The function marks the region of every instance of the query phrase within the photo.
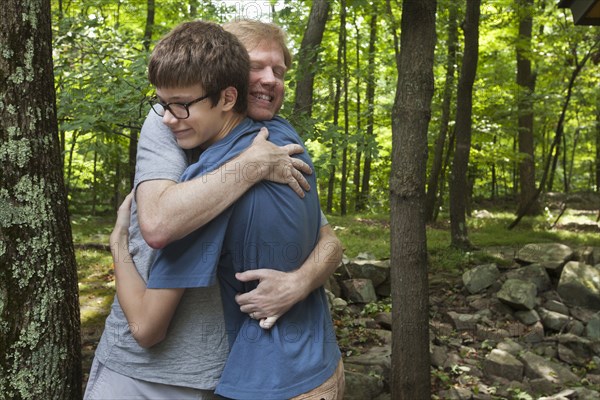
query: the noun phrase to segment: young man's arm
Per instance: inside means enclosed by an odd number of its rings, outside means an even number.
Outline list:
[[[311,189],[300,171],[312,174],[310,167],[302,161],[290,156],[303,152],[302,146],[295,144],[279,147],[267,141],[268,133],[264,128],[248,149],[216,170],[197,179],[179,183],[163,179],[145,181],[138,185],[136,192],[140,229],[145,240],[152,248],[162,248],[171,242],[187,235],[210,221],[231,205],[252,186],[263,179],[288,184],[299,196],[304,197],[304,190]]]
[[[271,269],[258,269],[236,274],[236,278],[244,282],[258,280],[259,284],[254,290],[237,296],[236,299],[241,311],[250,314],[256,319],[281,316],[295,304],[305,298],[314,290],[325,283],[341,262],[343,251],[342,245],[329,224],[321,227],[317,245],[303,265],[298,269],[292,272],[283,272]]]
[[[110,237],[110,242],[114,265],[117,296],[122,309],[127,319],[133,336],[140,346],[147,348],[159,343],[165,338],[168,327],[177,306],[185,289],[147,289],[145,283],[136,269],[128,250],[128,229],[130,221],[130,210],[132,198],[132,193],[126,197],[118,211],[116,223]]]

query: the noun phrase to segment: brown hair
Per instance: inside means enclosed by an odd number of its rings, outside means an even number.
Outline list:
[[[234,35],[226,31],[218,24],[205,21],[194,21],[183,23],[174,28],[158,42],[153,51],[148,66],[148,79],[157,88],[180,88],[200,84],[207,94],[210,94],[210,100],[213,106],[217,104],[220,98],[221,91],[230,86],[236,88],[238,95],[234,110],[239,113],[245,113],[247,109],[247,103],[249,79],[249,59],[247,50]]]
[[[291,66],[292,60],[292,56],[287,46],[287,35],[280,27],[272,23],[268,23],[256,20],[244,19],[238,19],[223,24],[223,28],[227,31],[232,33],[239,39],[249,52],[263,41],[269,41],[278,44],[283,53],[285,65],[288,70]]]

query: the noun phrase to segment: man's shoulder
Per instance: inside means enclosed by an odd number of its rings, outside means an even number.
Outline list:
[[[269,140],[277,143],[278,139],[286,144],[292,142],[290,143],[295,143],[302,144],[302,140],[296,131],[290,123],[285,119],[281,117],[277,116],[271,120],[263,121],[264,126],[269,130]]]

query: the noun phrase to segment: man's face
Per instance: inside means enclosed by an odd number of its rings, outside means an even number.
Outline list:
[[[209,99],[208,98],[196,102],[188,106],[189,112],[189,117],[185,119],[176,119],[170,111],[164,111],[163,121],[171,130],[179,146],[184,149],[191,149],[199,146],[206,147],[223,137],[224,125],[222,114],[219,107],[221,100],[217,106],[213,107]],[[157,88],[156,93],[161,102],[166,104],[173,103],[188,103],[207,94],[200,85],[195,85],[190,87],[180,88]],[[173,104],[170,107],[179,107],[181,110],[181,106]]]
[[[287,69],[285,65],[283,53],[279,45],[269,40],[264,40],[260,44],[249,51],[250,65],[251,63],[248,102],[248,115],[255,120],[270,120],[276,115],[282,106],[284,95],[284,78]]]

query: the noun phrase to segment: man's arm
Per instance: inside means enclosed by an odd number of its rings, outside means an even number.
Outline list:
[[[127,319],[133,336],[141,347],[148,348],[164,340],[170,322],[177,306],[185,289],[147,289],[145,283],[136,269],[128,250],[128,232],[132,194],[129,194],[118,210],[117,221],[110,237],[110,242],[114,265],[117,296],[122,309]]]
[[[161,248],[173,241],[183,237],[209,222],[232,204],[256,183],[264,179],[287,184],[300,196],[304,197],[304,190],[311,189],[301,172],[312,173],[310,167],[302,161],[290,156],[303,152],[302,146],[295,144],[279,147],[267,141],[268,131],[263,128],[248,149],[216,170],[197,179],[179,183],[163,179],[145,181],[138,185],[136,192],[140,227],[144,239],[152,248]]]
[[[329,224],[321,227],[317,245],[308,258],[300,268],[292,272],[284,272],[271,269],[263,269],[251,270],[236,274],[237,279],[245,282],[259,280],[259,286],[248,293],[240,294],[235,298],[242,312],[252,314],[252,318],[259,319],[281,316],[294,305],[308,296],[311,292],[325,283],[341,262],[343,251],[342,245]]]

